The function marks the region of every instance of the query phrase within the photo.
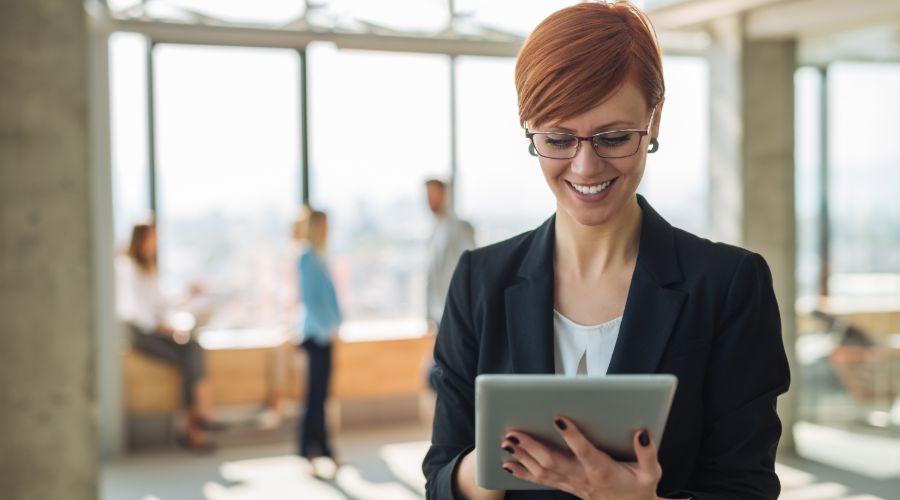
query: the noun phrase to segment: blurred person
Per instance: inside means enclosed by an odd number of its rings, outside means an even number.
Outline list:
[[[436,331],[440,324],[446,298],[453,272],[462,253],[475,247],[474,229],[471,224],[457,217],[449,207],[449,196],[447,184],[439,179],[429,179],[425,183],[428,206],[436,221],[428,242],[428,255],[426,281],[426,297],[427,313],[430,329]]]
[[[326,245],[328,233],[327,215],[323,211],[309,210],[305,229],[295,229],[295,235],[303,238],[298,260],[298,272],[300,284],[300,300],[302,307],[298,323],[301,345],[308,355],[307,398],[299,429],[299,455],[309,460],[314,473],[318,476],[314,459],[320,457],[330,458],[336,468],[340,464],[331,447],[326,424],[325,406],[332,369],[332,346],[337,337],[342,318],[333,281],[326,260]]]
[[[429,335],[434,335],[438,331],[450,282],[456,265],[462,253],[475,247],[474,230],[470,223],[456,217],[449,207],[450,198],[447,183],[438,179],[429,179],[425,183],[428,206],[436,221],[428,241],[427,254],[426,289],[426,317]],[[428,386],[434,389],[432,378],[434,363],[432,357],[428,356],[424,361],[422,368]]]
[[[204,431],[221,429],[221,424],[215,421],[212,398],[208,381],[205,376],[204,354],[202,348],[190,335],[189,331],[174,328],[167,320],[168,312],[159,289],[157,259],[157,233],[155,225],[150,222],[133,225],[130,243],[126,253],[118,257],[116,263],[117,289],[117,312],[120,319],[128,325],[131,335],[131,346],[140,353],[174,366],[180,370],[183,384],[182,390],[184,407],[187,413],[183,435],[177,440],[184,446],[195,451],[209,451],[215,447]],[[202,291],[198,285],[192,285],[190,294],[194,295]]]
[[[608,499],[777,499],[781,485],[775,471],[775,455],[782,429],[775,402],[789,387],[789,370],[781,333],[780,317],[768,266],[762,256],[737,247],[705,240],[669,225],[637,191],[649,153],[656,152],[665,93],[661,53],[652,24],[644,13],[627,1],[580,3],[553,13],[538,25],[521,48],[514,71],[520,119],[527,145],[557,202],[556,213],[537,229],[488,247],[464,252],[454,274],[435,346],[437,400],[431,445],[423,463],[428,498],[511,499],[603,498]],[[618,462],[592,444],[566,415],[555,415],[551,423],[567,446],[558,449],[518,429],[510,429],[495,445],[509,455],[495,466],[521,479],[547,486],[546,491],[501,491],[480,489],[475,482],[475,378],[482,373],[539,373],[569,375],[671,373],[679,378],[662,445],[644,429],[636,429],[631,439],[637,462]]]

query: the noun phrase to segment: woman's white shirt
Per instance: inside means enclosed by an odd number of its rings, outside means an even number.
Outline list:
[[[130,257],[122,255],[116,258],[117,299],[116,308],[118,317],[122,320],[133,324],[146,333],[155,331],[160,324],[164,314],[165,308],[160,292],[156,275],[147,273],[140,269]]]
[[[618,336],[622,318],[621,316],[607,322],[589,326],[577,324],[554,309],[554,333],[555,373],[563,375],[606,375]]]

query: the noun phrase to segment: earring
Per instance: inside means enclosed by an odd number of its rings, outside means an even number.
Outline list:
[[[648,153],[654,153],[658,151],[659,147],[659,141],[655,138],[651,138],[650,143],[650,149],[649,147]]]
[[[538,155],[535,148],[534,144],[532,143],[533,144],[529,144],[528,149],[530,155],[537,157]]]

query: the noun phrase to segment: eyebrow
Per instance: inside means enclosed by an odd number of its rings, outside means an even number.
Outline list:
[[[594,128],[591,135],[606,131],[614,131],[623,127],[627,129],[633,129],[637,130],[639,127],[628,121],[622,120],[618,120]],[[569,133],[574,134],[574,131],[565,127],[557,126],[551,126],[544,130]]]

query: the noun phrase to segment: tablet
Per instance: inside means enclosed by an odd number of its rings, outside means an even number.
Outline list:
[[[554,415],[562,415],[572,419],[596,446],[618,461],[634,461],[633,435],[636,430],[646,427],[659,447],[678,379],[672,375],[619,375],[597,376],[523,375],[481,375],[476,378],[476,413],[475,417],[477,454],[476,483],[483,488],[509,490],[536,490],[549,488],[513,477],[501,468],[502,460],[515,458],[500,448],[501,441],[509,430],[516,429],[558,446],[567,448],[553,424]]]

